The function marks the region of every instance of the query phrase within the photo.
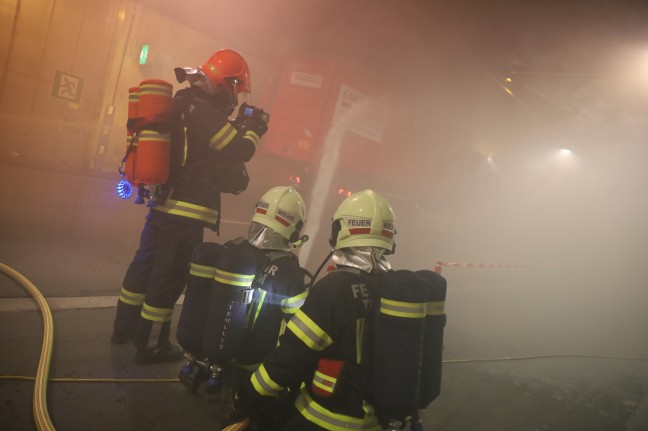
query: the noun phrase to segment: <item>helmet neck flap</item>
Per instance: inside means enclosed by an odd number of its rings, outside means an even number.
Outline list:
[[[384,255],[387,251],[386,249],[368,246],[366,247],[352,247],[336,250],[332,256],[332,261],[336,267],[345,266],[359,269],[364,272],[368,273],[379,274],[385,273],[391,270],[391,265]]]
[[[248,233],[248,242],[255,247],[259,249],[267,249],[287,251],[291,251],[292,247],[290,241],[274,230],[264,225],[253,221],[250,225]]]

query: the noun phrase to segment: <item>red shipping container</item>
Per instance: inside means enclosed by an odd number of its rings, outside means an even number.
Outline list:
[[[262,142],[267,151],[286,158],[317,165],[326,151],[334,151],[338,147],[338,168],[370,173],[374,172],[378,161],[384,159],[382,154],[388,146],[384,139],[387,124],[389,104],[387,93],[383,87],[370,81],[366,74],[361,74],[330,59],[310,58],[299,58],[290,62],[285,71],[271,111],[272,119],[269,132]]]

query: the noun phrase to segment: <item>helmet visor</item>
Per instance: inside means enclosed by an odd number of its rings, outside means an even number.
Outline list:
[[[193,86],[201,88],[205,93],[210,94],[216,94],[217,90],[212,83],[200,68],[182,67],[184,68],[175,68],[174,71],[176,75],[176,78],[180,84],[187,81]]]

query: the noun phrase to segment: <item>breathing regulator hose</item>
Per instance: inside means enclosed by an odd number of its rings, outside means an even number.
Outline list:
[[[51,359],[53,343],[53,320],[51,311],[45,299],[38,289],[24,276],[10,267],[0,263],[0,271],[12,278],[27,290],[37,303],[43,318],[43,338],[40,358],[35,381],[33,399],[33,412],[36,425],[39,431],[54,431],[55,429],[48,412],[46,399],[47,391],[47,384]]]

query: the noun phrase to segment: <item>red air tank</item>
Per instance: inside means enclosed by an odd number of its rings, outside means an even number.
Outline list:
[[[139,86],[140,91],[139,104],[139,109],[138,113],[139,117],[145,120],[156,118],[166,120],[171,112],[173,85],[163,80],[155,79],[149,79],[141,82]]]
[[[162,185],[168,180],[170,159],[170,134],[151,130],[144,129],[138,132],[138,138],[135,163],[135,179],[134,184],[155,185]]]
[[[167,128],[163,124],[170,119],[172,103],[173,85],[167,82],[159,79],[150,79],[140,82],[139,86],[129,89],[128,132],[129,146],[127,151],[126,166],[126,177],[133,185],[162,185],[168,180],[170,159],[170,134],[159,131]]]

